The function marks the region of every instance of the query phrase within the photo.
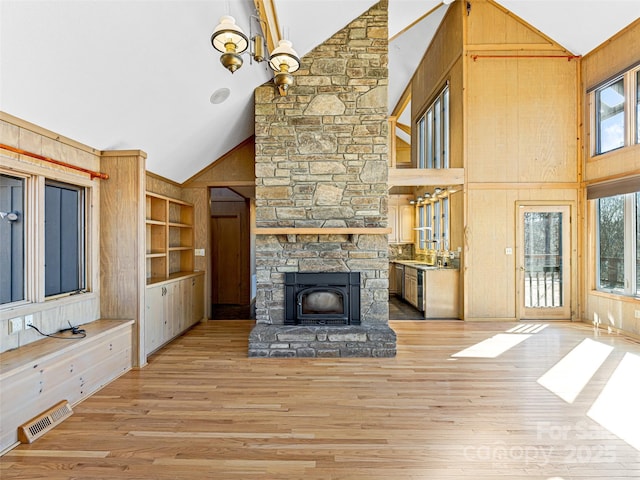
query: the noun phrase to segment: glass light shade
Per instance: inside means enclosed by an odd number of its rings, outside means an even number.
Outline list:
[[[269,64],[271,68],[275,72],[283,72],[292,73],[298,70],[300,66],[300,61],[296,52],[292,47],[292,43],[287,40],[280,40],[278,45],[271,53]]]
[[[220,24],[215,28],[211,38],[211,42],[214,48],[220,52],[225,53],[233,53],[240,54],[247,50],[248,46],[248,38],[244,33],[241,28],[237,26],[233,17],[229,16],[222,16],[220,19]],[[227,45],[234,45],[235,49],[229,49]]]

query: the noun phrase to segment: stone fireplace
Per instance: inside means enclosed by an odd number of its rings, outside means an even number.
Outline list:
[[[255,90],[256,202],[256,269],[257,279],[256,324],[249,337],[249,356],[296,357],[324,356],[329,357],[390,357],[396,354],[396,335],[388,325],[388,272],[387,177],[388,173],[387,66],[388,39],[387,2],[383,0],[304,57],[287,96],[281,98],[270,83]],[[309,284],[307,293],[319,293],[305,300],[314,304],[306,307],[309,315],[292,325],[286,309],[287,280],[308,273],[323,288],[331,274],[357,279],[357,290],[345,286],[318,289]],[[344,321],[344,310],[358,304],[359,321]],[[327,313],[343,309],[341,314]]]

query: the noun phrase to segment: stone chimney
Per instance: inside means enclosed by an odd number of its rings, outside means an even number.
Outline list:
[[[396,355],[396,336],[388,325],[388,283],[387,190],[388,158],[387,86],[388,32],[387,0],[383,0],[305,56],[286,97],[280,97],[271,82],[255,90],[256,198],[256,260],[257,278],[256,325],[249,338],[249,356],[376,356],[387,357]],[[361,277],[361,325],[337,326],[284,326],[284,276],[285,272],[359,272]]]

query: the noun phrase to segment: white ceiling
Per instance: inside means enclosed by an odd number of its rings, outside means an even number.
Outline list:
[[[222,14],[232,14],[247,33],[254,3],[250,0],[0,0],[0,110],[24,119],[98,149],[140,149],[148,152],[147,169],[180,183],[198,172],[253,134],[253,89],[271,78],[265,63],[251,63],[247,55],[244,67],[232,75],[219,64],[219,56],[210,45],[210,35]],[[498,0],[502,5],[577,55],[583,55],[640,17],[640,0]],[[435,0],[389,0],[390,69],[389,108],[393,109],[448,7]],[[371,0],[274,0],[283,34],[292,41],[301,57],[375,3]],[[230,88],[231,94],[223,104],[211,104],[210,97],[219,88]],[[408,31],[404,29],[427,12],[432,12]]]

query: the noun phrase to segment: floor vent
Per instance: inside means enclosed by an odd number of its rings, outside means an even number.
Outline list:
[[[18,428],[18,437],[21,443],[31,443],[59,424],[73,413],[68,401],[64,400],[35,417]]]

